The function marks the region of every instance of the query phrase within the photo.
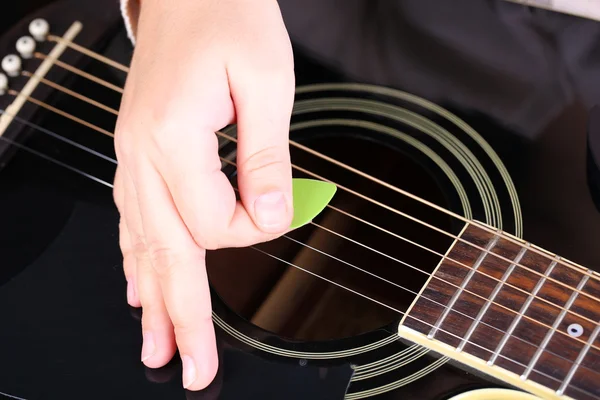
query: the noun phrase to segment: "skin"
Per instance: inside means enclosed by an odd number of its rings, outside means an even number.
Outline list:
[[[120,213],[120,244],[124,259],[124,272],[128,283],[127,298],[130,305],[143,308],[142,327],[143,336],[142,361],[149,368],[158,368],[168,363],[178,348],[183,364],[183,387],[198,391],[209,385],[217,374],[218,362],[205,260],[206,251],[226,247],[241,247],[275,239],[286,232],[293,218],[291,174],[288,134],[294,95],[293,57],[290,43],[276,0],[178,0],[176,4],[167,0],[142,0],[135,49],[115,133],[115,144],[119,166],[115,178],[114,198]],[[232,123],[238,123],[238,185],[242,202],[236,202],[233,188],[221,170],[215,132]]]

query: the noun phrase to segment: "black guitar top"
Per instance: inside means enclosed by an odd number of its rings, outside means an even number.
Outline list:
[[[0,141],[0,398],[33,399],[317,399],[438,400],[481,388],[511,387],[396,336],[401,314],[293,267],[297,265],[401,311],[408,308],[426,281],[411,265],[431,274],[454,240],[341,190],[330,204],[352,216],[326,209],[314,222],[353,240],[349,241],[311,225],[290,234],[296,242],[282,238],[260,246],[267,255],[248,249],[227,249],[209,253],[208,262],[221,363],[217,378],[208,389],[194,394],[181,388],[181,364],[177,356],[166,367],[152,371],[141,363],[140,311],[127,306],[118,236],[118,218],[110,187],[115,170],[113,140],[76,122],[27,102]],[[291,139],[458,214],[490,224],[598,272],[600,268],[600,108],[600,50],[600,22],[501,0],[344,0],[278,0],[294,47],[298,91],[290,135]],[[54,34],[63,35],[76,20],[83,25],[74,42],[127,66],[133,50],[125,31],[117,0],[28,0],[0,11],[0,58],[11,52],[33,18],[46,18]],[[292,162],[457,236],[463,223],[293,147]],[[108,131],[114,129],[114,116],[42,84],[33,94],[43,101]],[[52,67],[46,78],[116,109],[121,94],[62,68]],[[120,88],[127,74],[69,48],[60,60]],[[235,157],[235,143],[221,139],[221,156]],[[4,111],[15,97],[0,95],[0,111]],[[40,59],[24,61],[24,69],[35,70]],[[44,42],[37,50],[47,54],[56,43]],[[11,79],[11,87],[22,88],[26,79]],[[584,399],[600,399],[600,386],[594,392]],[[398,237],[402,236],[433,251],[426,251]],[[235,167],[223,169],[235,181]],[[369,277],[352,266],[371,271]]]

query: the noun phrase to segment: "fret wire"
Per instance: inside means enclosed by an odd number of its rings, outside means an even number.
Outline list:
[[[497,234],[494,229],[484,224],[472,221],[460,215],[412,194],[345,164],[298,143],[290,140],[290,144],[302,149],[318,157],[342,167],[383,186],[431,207],[448,215],[467,223],[475,224],[489,233]],[[129,67],[123,64],[110,59],[98,53],[74,43],[66,43],[67,46],[88,56],[127,73],[131,70]],[[600,276],[597,276],[590,271],[578,267],[569,263],[565,263],[562,258],[559,263],[568,268],[586,274],[600,283]],[[554,255],[550,255],[545,251],[531,246],[531,250],[537,254],[551,260]],[[503,238],[522,247],[523,243],[520,240],[512,237],[502,232],[501,234]],[[55,35],[50,35],[48,39],[60,42],[66,41],[62,37]],[[573,288],[551,277],[547,277],[552,281],[569,289]],[[542,276],[539,272],[519,264],[518,266],[536,274]],[[511,261],[496,253],[492,252],[490,254],[503,260],[510,263]],[[600,302],[600,298],[591,295],[586,293],[581,294]],[[485,250],[472,243],[466,242],[470,245],[478,248],[483,251]],[[221,131],[216,134],[225,135]]]
[[[477,245],[454,235],[418,219],[401,212],[386,205],[336,183],[332,182],[342,189],[350,193],[360,197],[375,204],[390,210],[425,226],[469,245],[485,252],[485,250]],[[330,181],[311,172],[297,166],[291,165],[296,169],[323,180]],[[319,157],[329,160],[328,157],[309,148],[304,149]],[[216,132],[216,134],[237,143],[237,139],[221,132]],[[530,294],[526,291],[507,282],[504,284],[528,295]],[[101,128],[89,123],[90,127],[102,133],[111,135]],[[532,272],[542,277],[542,275],[536,271],[517,263],[516,265],[524,269]],[[560,309],[562,307],[546,299],[540,297],[540,300]],[[572,312],[571,313],[594,324],[598,323],[586,317]],[[560,285],[570,289],[574,289],[568,285],[549,277],[549,279],[554,281]],[[492,252],[488,252],[493,256],[512,262],[499,254]],[[500,234],[502,238],[512,241],[512,239],[508,237],[502,232],[497,231],[495,234]],[[481,228],[486,228],[476,222],[467,220],[468,223]],[[79,122],[77,118],[58,110],[58,112],[66,114],[65,116]],[[485,273],[479,272],[481,274],[497,281],[499,279]],[[355,169],[342,163],[342,166],[352,171]],[[331,159],[330,161],[337,165],[341,164],[336,160]],[[583,293],[586,296],[596,300],[595,296]],[[437,255],[441,255],[429,249],[425,249]],[[297,145],[294,141],[290,141],[290,144]],[[305,148],[301,144],[295,147]],[[360,171],[356,170],[355,173],[364,174]],[[377,179],[366,175],[371,179]],[[401,237],[401,239],[407,241],[407,239]],[[38,103],[34,98],[32,101]],[[453,261],[462,264],[454,259]],[[379,230],[386,231],[378,227]],[[489,230],[489,227],[483,230]],[[531,249],[528,243],[526,245]],[[465,267],[470,268],[466,264]],[[520,244],[522,248],[524,246]]]
[[[53,158],[38,152],[4,137],[0,137],[0,140],[4,140],[10,144],[50,161],[104,185],[110,188],[114,186],[110,183],[102,180],[61,162]],[[272,255],[253,246],[251,248],[278,260],[282,262],[342,288],[356,293],[365,298],[395,311],[402,315],[406,314],[394,308],[353,290],[310,271]],[[573,387],[574,390],[594,397],[600,400],[600,397],[588,392],[584,389],[574,386]],[[558,379],[543,372],[534,370],[538,373],[554,381],[558,381]],[[525,366],[524,364],[505,356],[501,355],[499,356],[518,365]],[[431,324],[409,315],[406,316],[432,327]],[[457,335],[440,328],[440,331],[460,339]],[[487,351],[491,350],[476,343],[472,342],[473,345]],[[452,311],[459,313],[459,311],[453,310]],[[597,328],[600,330],[600,323]],[[514,337],[519,340],[523,340],[516,337]],[[554,354],[551,351],[547,353]],[[584,368],[588,369],[585,365]]]
[[[507,332],[505,332],[501,341],[489,360],[487,361],[488,365],[493,365],[501,352],[508,341],[512,337],[512,333],[516,328],[522,317],[528,309],[530,305],[536,297],[537,294],[546,282],[546,277],[550,275],[555,267],[558,263],[558,261],[554,260],[547,269],[544,275],[538,282],[534,288],[533,292],[529,295],[526,301],[521,308],[511,324]]]
[[[514,260],[514,261],[506,271],[502,277],[501,281],[497,283],[495,288],[491,295],[485,302],[478,314],[476,318],[472,323],[466,335],[458,346],[457,350],[461,351],[468,342],[478,325],[481,320],[486,313],[489,308],[494,302],[497,295],[500,291],[504,284],[510,276],[515,268],[517,263],[521,260],[527,251],[527,247],[523,247],[517,255]]]
[[[102,133],[108,134],[103,129],[85,121],[83,121],[69,114],[28,96],[27,100],[31,101],[35,104],[40,105],[65,117],[73,120]],[[374,224],[370,223],[368,224],[372,226],[403,240],[408,241],[406,238],[388,231]],[[442,255],[441,257],[448,259],[470,270],[473,268],[463,263]],[[324,180],[328,180],[298,166],[292,165],[295,168],[316,176]],[[477,273],[490,278],[499,282],[499,279],[478,270]],[[505,284],[523,293],[530,294],[524,290],[509,283]],[[525,317],[542,326],[549,328],[552,328],[541,322],[526,316]],[[495,303],[500,307],[512,313],[516,313],[517,312],[501,304]],[[473,247],[479,247],[459,237],[453,236],[458,240],[460,240]],[[560,309],[561,307],[543,298],[538,299]],[[365,198],[368,200],[373,200],[368,197],[362,195],[349,189],[345,189],[350,192]],[[365,221],[348,213],[342,212],[345,214],[357,220],[365,222]],[[484,300],[486,300],[484,297],[469,291],[465,291]],[[236,164],[232,162],[221,157],[221,161],[234,165]],[[572,314],[587,320],[590,319],[570,311],[568,311]],[[428,273],[409,265],[410,267],[426,274]],[[11,90],[9,93],[14,95],[19,93]],[[337,210],[334,206],[327,205],[327,207]],[[564,335],[568,335],[567,333],[560,331],[558,332]],[[492,252],[487,252],[487,254],[496,254]],[[475,223],[470,225],[478,227]],[[590,320],[591,323],[596,324],[596,322]],[[584,343],[581,339],[575,339],[580,341]],[[419,246],[425,249],[427,248],[423,246]],[[345,188],[344,187],[337,185],[341,188]],[[502,236],[496,235],[500,238]],[[448,282],[447,283],[456,286]],[[416,220],[420,222],[417,218]]]
[[[600,333],[600,323],[594,330],[590,336],[584,348],[580,352],[575,362],[572,366],[566,378],[560,387],[557,391],[557,395],[563,395],[565,391],[568,387],[572,379],[577,371],[583,360],[592,346],[593,343],[596,339]]]
[[[313,272],[300,267],[293,263],[280,258],[280,257],[273,255],[254,246],[250,246],[250,248],[254,249],[266,255],[283,263],[296,268],[335,285],[343,289],[356,293],[355,291],[336,282],[332,281]],[[404,313],[396,309],[389,306],[385,306],[392,309],[402,315],[406,315],[406,317],[429,326],[433,326],[432,324],[421,320],[407,313]],[[579,392],[592,396],[596,399],[600,399],[597,395],[587,392],[584,388],[572,387]],[[536,372],[554,381],[560,382],[560,380],[541,371],[533,370]],[[516,360],[514,360],[506,356],[501,355],[499,356],[518,365],[525,367],[525,365]],[[460,339],[459,336],[440,327],[440,331],[456,338]],[[474,342],[471,342],[472,345],[487,351],[491,351],[483,346]],[[378,301],[363,294],[357,293],[359,295],[375,302],[379,303]]]
[[[483,262],[486,257],[491,249],[496,245],[500,238],[497,234],[490,241],[487,246],[485,252],[480,254],[478,259],[473,267],[469,272],[457,291],[455,293],[444,312],[439,318],[427,336],[430,339],[432,339],[437,331],[441,326],[443,322],[458,299],[475,273]]]
[[[562,322],[568,310],[572,305],[575,301],[579,293],[578,291],[574,291],[571,295],[567,303],[564,308],[556,319],[551,329],[547,333],[542,343],[538,348],[532,359],[529,364],[526,370],[521,376],[523,380],[527,379],[533,368],[537,363],[542,354],[557,328]],[[584,275],[577,288],[580,291],[587,282],[589,278],[589,275]]]

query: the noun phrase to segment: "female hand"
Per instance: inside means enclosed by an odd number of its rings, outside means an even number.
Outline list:
[[[162,367],[171,359],[178,347],[182,359],[184,387],[193,391],[205,388],[215,376],[218,362],[205,261],[206,249],[247,246],[276,238],[287,231],[293,217],[290,155],[288,144],[289,124],[294,94],[293,57],[289,41],[276,0],[142,0],[136,35],[136,45],[117,123],[115,143],[119,165],[115,180],[114,198],[121,215],[120,238],[128,287],[128,304],[143,308],[142,326],[143,336],[142,361],[150,368]],[[234,122],[238,124],[238,185],[242,202],[236,202],[234,190],[222,172],[215,132]]]

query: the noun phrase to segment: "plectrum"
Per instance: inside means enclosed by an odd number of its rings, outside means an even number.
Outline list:
[[[336,185],[328,182],[309,179],[293,178],[293,196],[294,216],[290,228],[295,229],[304,225],[310,222],[325,209],[333,197],[337,190]]]

